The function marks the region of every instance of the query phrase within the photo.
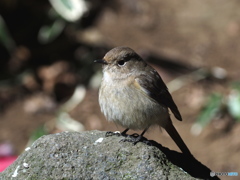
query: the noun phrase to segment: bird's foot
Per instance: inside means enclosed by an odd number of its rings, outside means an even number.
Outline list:
[[[118,131],[113,132],[111,131],[107,131],[105,135],[105,137],[116,136],[121,136],[121,133]]]
[[[126,136],[124,139],[120,140],[120,142],[132,142],[133,145],[135,145],[139,142],[141,142],[145,143],[149,145],[151,145],[151,143],[145,138],[143,136],[136,133],[134,133],[134,134]]]

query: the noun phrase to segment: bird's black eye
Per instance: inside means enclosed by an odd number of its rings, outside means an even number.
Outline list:
[[[123,66],[127,63],[123,60],[121,60],[117,62],[119,66]]]

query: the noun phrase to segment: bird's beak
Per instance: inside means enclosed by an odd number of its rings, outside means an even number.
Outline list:
[[[99,60],[94,60],[94,64],[95,63],[108,64],[104,59],[97,59]]]

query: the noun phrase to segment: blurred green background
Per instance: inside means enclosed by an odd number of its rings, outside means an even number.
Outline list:
[[[240,172],[240,164],[239,160],[240,142],[239,135],[240,127],[239,123],[240,117],[240,59],[240,2],[235,0],[226,1],[220,0],[183,0],[175,1],[151,0],[147,1],[129,0],[85,0],[0,0],[0,145],[9,146],[8,154],[0,148],[0,156],[12,154],[20,154],[25,147],[42,135],[64,131],[78,131],[98,129],[107,131],[122,130],[122,128],[107,122],[99,110],[98,101],[98,90],[101,80],[101,66],[93,64],[93,60],[102,58],[107,51],[116,46],[128,46],[132,48],[157,70],[167,84],[183,117],[183,122],[177,122],[173,120],[176,127],[186,143],[196,158],[215,172]],[[147,138],[153,139],[172,149],[179,150],[165,132],[161,133],[157,128],[146,134]]]

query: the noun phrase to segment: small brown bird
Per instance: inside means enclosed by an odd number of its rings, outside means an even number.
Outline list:
[[[121,133],[124,134],[130,129],[137,130],[144,130],[136,140],[139,141],[150,126],[157,125],[164,128],[179,147],[183,153],[191,154],[189,150],[174,127],[170,118],[169,112],[169,108],[176,118],[181,121],[182,117],[167,88],[157,71],[150,66],[133,50],[127,47],[117,47],[107,52],[103,59],[93,61],[95,62],[103,64],[103,77],[99,93],[99,102],[101,110],[109,122],[112,121],[126,128],[128,128]]]

